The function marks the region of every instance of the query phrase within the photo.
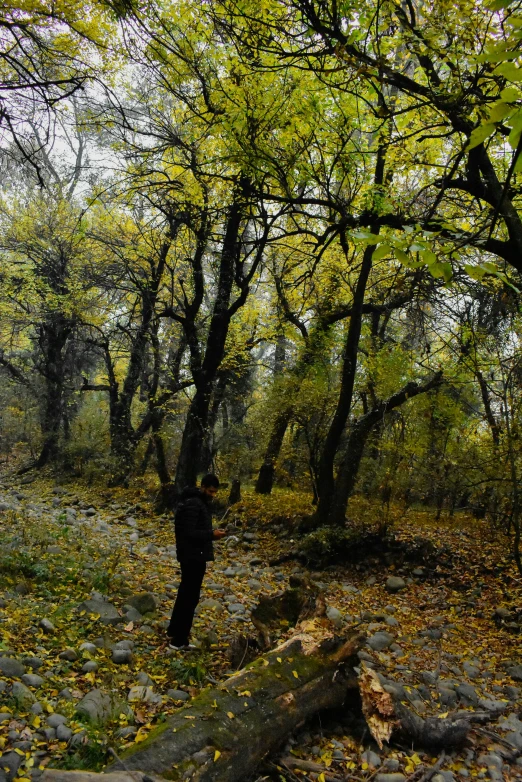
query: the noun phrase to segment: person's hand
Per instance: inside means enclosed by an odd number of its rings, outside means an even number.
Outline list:
[[[217,540],[222,538],[226,535],[226,531],[222,529],[215,529],[213,532],[213,538]]]

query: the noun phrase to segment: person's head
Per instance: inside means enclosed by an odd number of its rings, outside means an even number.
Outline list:
[[[210,500],[214,498],[219,488],[219,480],[215,474],[207,474],[202,478],[201,483],[201,490],[202,494],[206,496]]]

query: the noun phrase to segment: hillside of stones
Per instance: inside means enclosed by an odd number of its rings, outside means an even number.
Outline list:
[[[298,556],[301,539],[294,520],[310,511],[308,498],[282,491],[265,500],[247,491],[222,522],[229,532],[207,574],[194,630],[198,650],[184,655],[167,650],[164,634],[179,579],[171,517],[154,513],[153,495],[143,490],[97,490],[77,483],[56,485],[50,480],[6,477],[0,484],[0,782],[37,779],[47,767],[100,769],[124,748],[144,740],[151,729],[205,688],[232,673],[231,652],[238,634],[255,635],[249,616],[261,595],[272,595],[287,587],[290,575],[307,575],[325,594],[329,619],[342,633],[354,627],[367,633],[367,644],[359,657],[377,671],[385,687],[421,717],[460,711],[474,715],[473,727],[463,748],[438,752],[413,744],[398,733],[382,751],[371,738],[357,703],[349,703],[342,713],[320,715],[282,746],[280,757],[269,758],[258,779],[371,780],[382,782],[429,779],[439,782],[470,778],[509,779],[522,777],[522,662],[519,620],[522,609],[520,582],[505,540],[483,523],[465,516],[436,522],[429,510],[391,510],[392,532],[385,547],[360,551],[352,560],[316,569]],[[359,502],[352,511],[367,530],[382,517],[382,508]],[[292,630],[282,623],[281,640]]]

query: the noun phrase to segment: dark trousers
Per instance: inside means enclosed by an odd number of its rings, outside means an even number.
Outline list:
[[[167,634],[175,646],[181,646],[188,643],[195,611],[199,601],[202,582],[206,571],[206,562],[185,560],[180,562],[181,572],[181,582],[179,586]]]

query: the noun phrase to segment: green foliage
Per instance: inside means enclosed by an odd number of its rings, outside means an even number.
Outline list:
[[[185,685],[194,684],[201,684],[206,680],[207,670],[202,660],[194,660],[172,659],[169,667],[178,682]]]

